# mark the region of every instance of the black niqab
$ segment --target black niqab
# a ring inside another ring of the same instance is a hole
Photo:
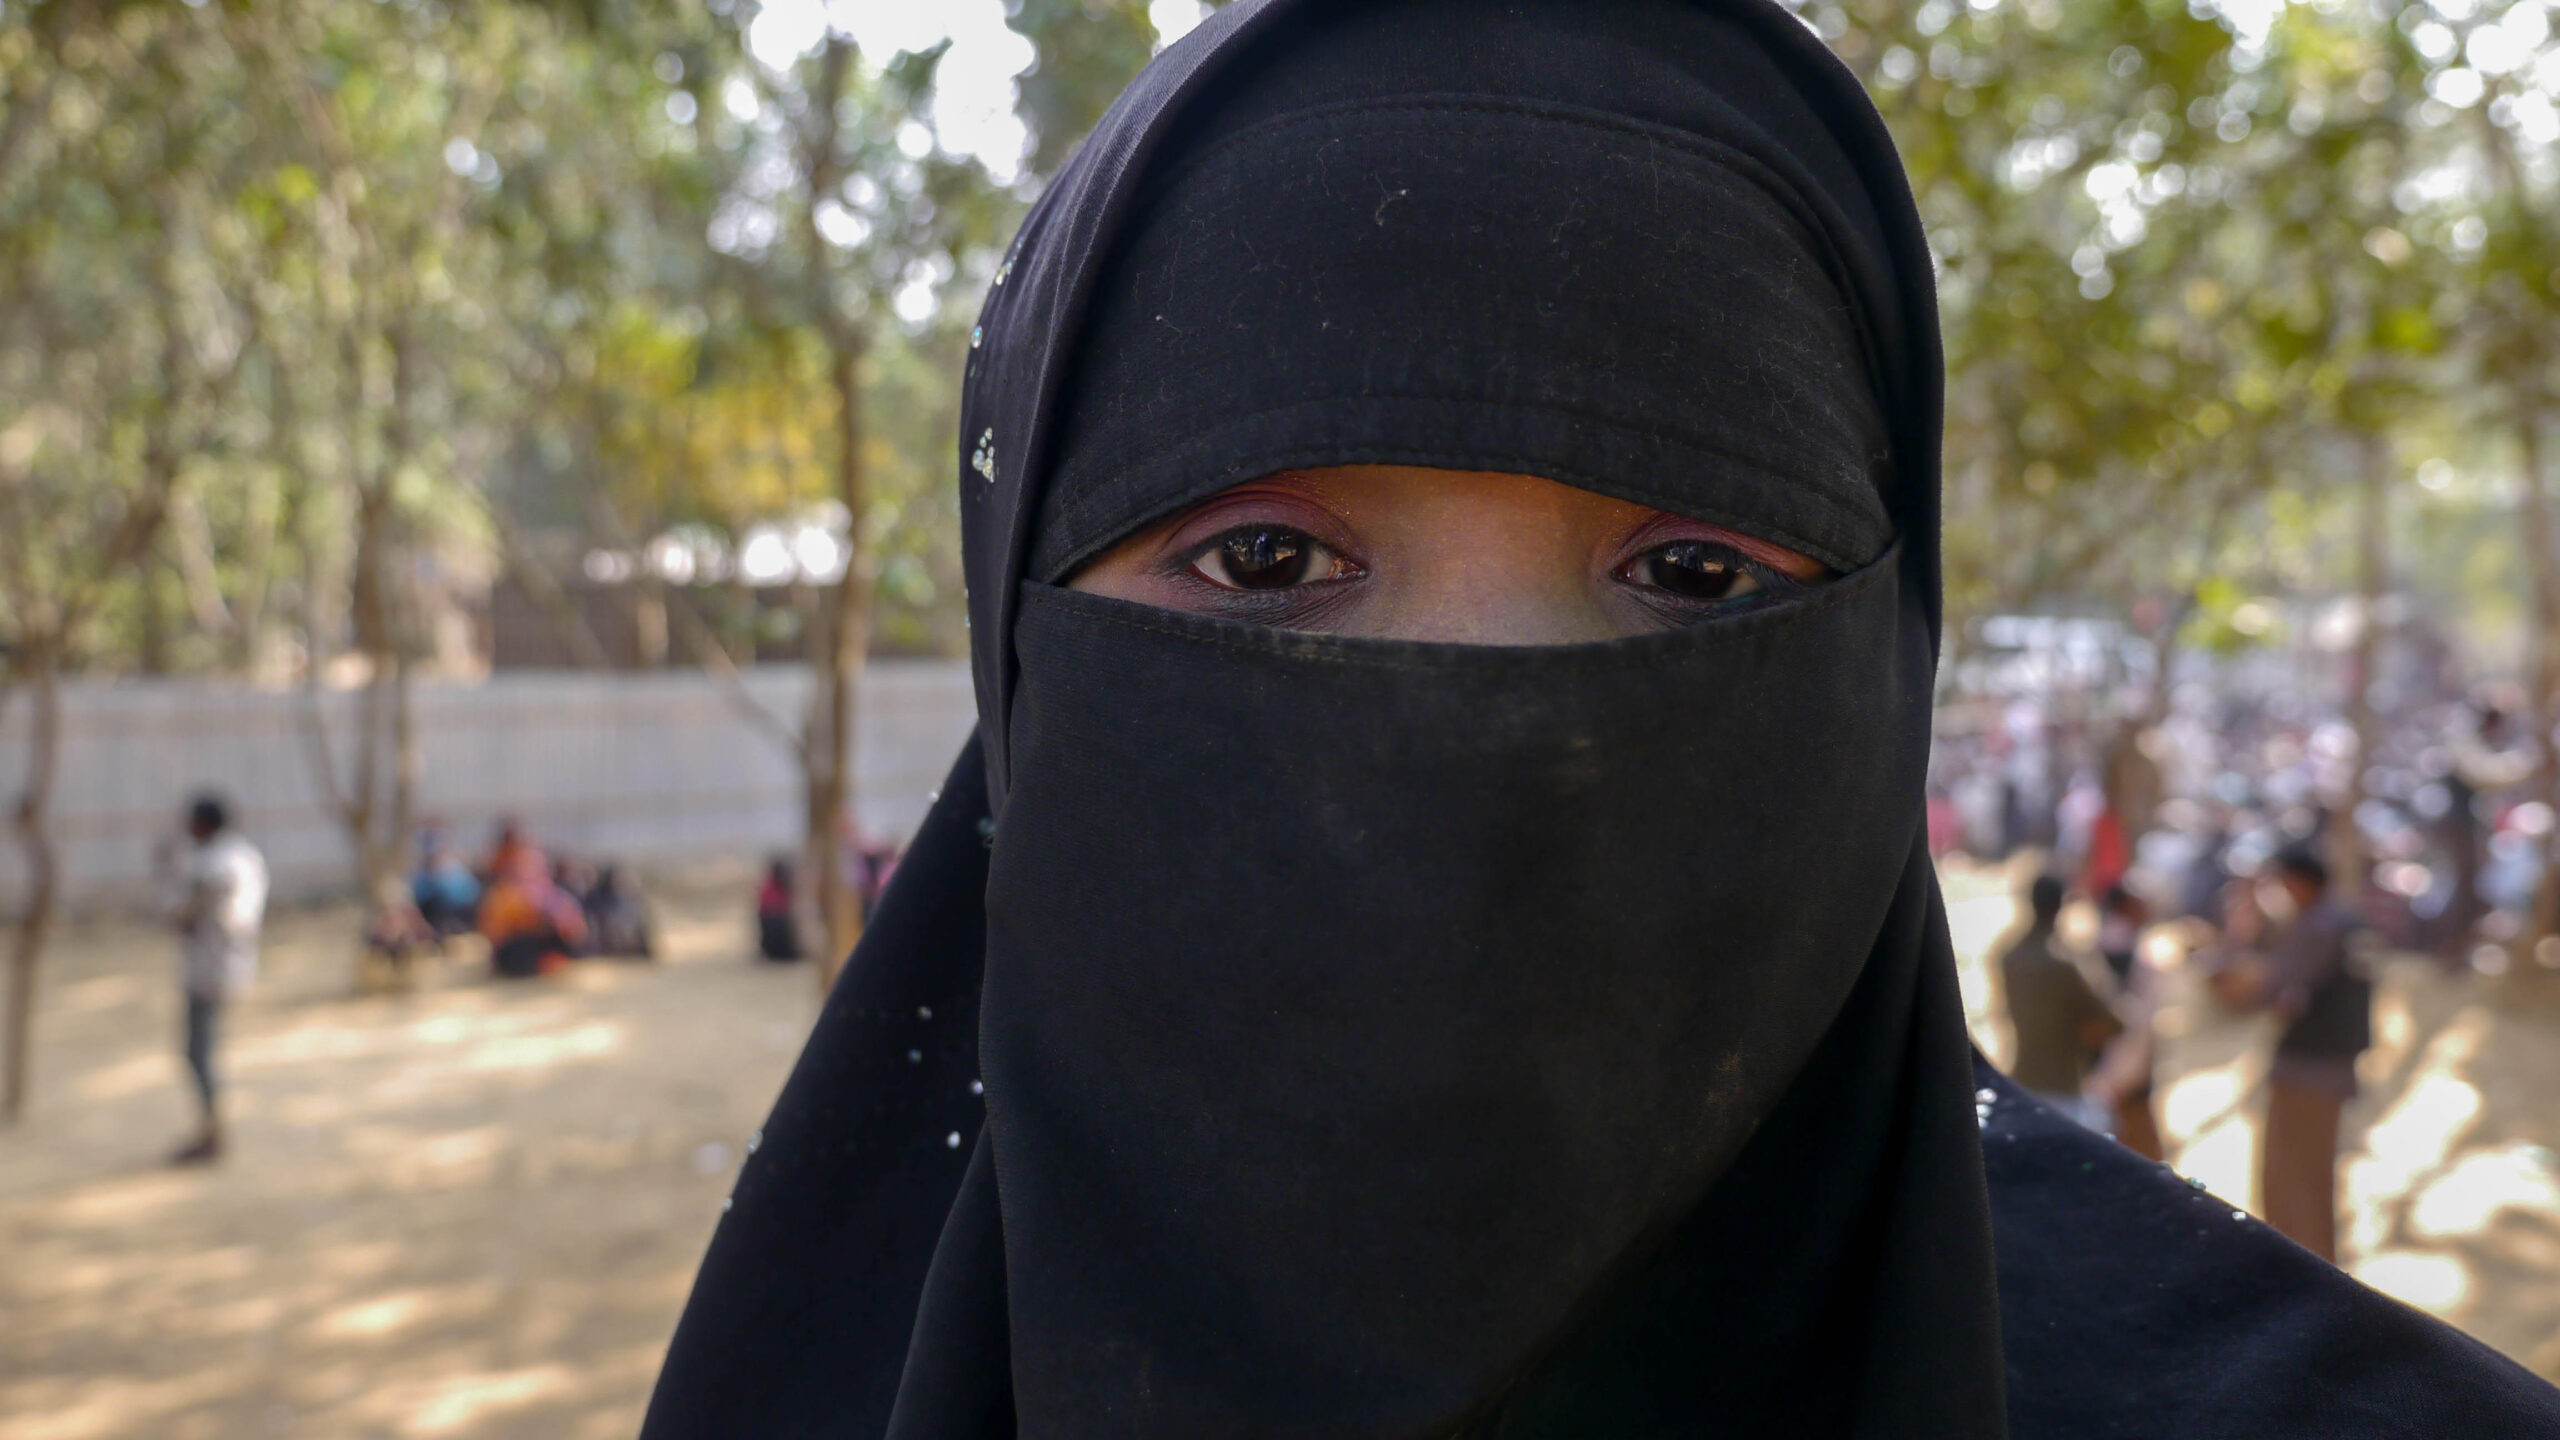
[[[1033,211],[991,294],[964,401],[964,513],[981,723],[813,1035],[715,1240],[650,1413],[649,1436],[2003,1436],[2003,1356],[1973,1068],[1920,816],[1937,614],[1938,355],[1929,258],[1891,146],[1858,85],[1789,13],[1761,0],[1239,0],[1143,73]],[[1299,634],[1150,609],[1055,587],[1128,530],[1232,483],[1289,467],[1362,462],[1523,471],[1734,526],[1825,559],[1843,576],[1810,595],[1670,633],[1584,646],[1485,648]]]
[[[1926,255],[1883,134],[1852,80],[1791,16],[1762,5],[1335,3],[1236,5],[1138,82],[1028,221],[988,306],[966,400],[968,542],[992,831],[982,910],[930,900],[979,885],[982,861],[935,828],[918,845],[780,1108],[704,1273],[798,1168],[880,1172],[828,1226],[908,1224],[939,1165],[948,1217],[919,1290],[911,1253],[794,1276],[843,1356],[823,1382],[790,1374],[755,1413],[808,1416],[829,1396],[846,1431],[906,1435],[1427,1435],[1655,1430],[1998,1436],[2001,1405],[1991,1258],[1960,1007],[1918,833],[1933,644],[1936,360]],[[1628,642],[1530,649],[1338,640],[1155,611],[1048,586],[1119,533],[1228,483],[1289,466],[1365,461],[1522,470],[1746,528],[1850,572],[1801,602]],[[895,1106],[955,1099],[974,1078],[940,1048],[976,1012],[987,1127],[865,1123],[842,1056],[870,1053]],[[786,1121],[823,1102],[854,1128],[906,1136],[893,1156]],[[983,1008],[919,977],[886,996],[887,974],[967,973],[983,921]],[[699,1297],[672,1359],[755,1341],[714,1331]],[[881,1340],[914,1317],[896,1384]]]
[[[1892,456],[1883,393],[1925,391],[1932,360],[1905,351],[1883,205],[1827,196],[1815,177],[1856,172],[1782,68],[1839,69],[1792,21],[1768,32],[1680,0],[1592,6],[1408,4],[1305,6],[1172,122],[1065,346],[1054,439],[1034,435],[1029,579],[1047,580],[1168,508],[1284,466],[1373,461],[1526,471],[1741,526],[1856,572],[1807,603],[1644,640],[1545,651],[1347,641],[1184,617],[1025,583],[993,694],[1009,744],[988,904],[984,1064],[998,1233],[969,1247],[1003,1253],[1012,1382],[1026,1431],[1144,1435],[1435,1435],[1489,1422],[1571,1432],[1601,1411],[1682,1429],[1708,1415],[1862,1434],[1996,1434],[1996,1320],[1961,1023],[1916,853],[1931,651],[1922,584],[1887,543],[1901,476],[1928,485],[1929,452]],[[1700,1214],[1729,1178],[1735,1191],[1837,1197],[1821,1222],[1758,1235]],[[1029,252],[989,312],[991,375],[1040,281]],[[911,1388],[893,1433],[946,1433],[933,1397]],[[980,413],[1004,503],[1007,404]],[[1666,1368],[1641,1343],[1668,1326],[1695,1352]]]

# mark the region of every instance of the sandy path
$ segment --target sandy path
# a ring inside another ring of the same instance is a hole
[[[19,1133],[0,1135],[0,1440],[240,1440],[263,1436],[583,1440],[630,1435],[742,1145],[774,1093],[815,1009],[807,972],[749,963],[744,921],[726,893],[665,906],[669,962],[657,967],[584,966],[564,982],[497,987],[445,973],[407,997],[348,998],[350,914],[290,916],[272,928],[265,982],[232,1024],[235,1157],[216,1172],[168,1172],[156,1161],[186,1125],[167,940],[135,926],[93,927],[64,937],[46,995],[36,1108]],[[2391,973],[2368,1094],[2350,1114],[2348,1265],[2370,1281],[2463,1325],[2550,1375],[2560,1366],[2560,1023],[2500,1013],[2487,990],[2410,963]],[[2181,990],[2164,1053],[2162,1106],[2179,1168],[2248,1205],[2260,1033]],[[1955,870],[1947,885],[1971,1009],[1995,1053],[2006,1041],[1979,958],[2014,917],[2004,874]]]
[[[94,1437],[629,1437],[746,1136],[761,1119],[815,1011],[809,971],[750,963],[743,916],[701,903],[668,907],[665,966],[583,965],[563,982],[497,986],[446,973],[412,996],[348,999],[350,912],[286,918],[271,929],[265,979],[231,1026],[233,1156],[217,1171],[173,1172],[156,1163],[190,1119],[172,1048],[178,1022],[165,939],[124,926],[66,936],[45,1004],[36,1107],[21,1132],[0,1138],[0,1438],[90,1440]]]

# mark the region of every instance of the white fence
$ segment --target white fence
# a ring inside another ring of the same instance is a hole
[[[467,850],[477,850],[499,816],[521,817],[539,842],[583,856],[657,865],[747,857],[793,848],[800,832],[798,769],[771,732],[755,724],[717,682],[697,672],[509,672],[479,683],[421,683],[414,692],[422,769],[419,815],[442,817]],[[213,682],[111,680],[66,686],[62,764],[54,808],[66,903],[79,909],[133,903],[151,894],[154,843],[173,832],[184,799],[205,788],[227,795],[268,859],[281,897],[306,898],[351,889],[349,847],[320,789],[302,695]],[[966,665],[939,661],[873,661],[861,682],[857,738],[859,813],[867,828],[903,838],[914,829],[975,718]],[[804,712],[810,677],[801,666],[762,666],[746,675],[747,689],[767,707],[796,723]],[[14,702],[0,718],[0,804],[15,804],[26,760],[27,706]],[[339,692],[323,700],[343,767],[355,696]],[[0,845],[0,911],[15,905],[25,877],[14,847]]]

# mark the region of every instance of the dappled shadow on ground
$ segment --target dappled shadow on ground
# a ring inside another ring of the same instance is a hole
[[[35,1108],[0,1144],[0,1436],[7,1440],[236,1440],[240,1437],[626,1437],[634,1431],[662,1350],[746,1138],[775,1092],[815,1007],[809,972],[754,964],[735,903],[670,906],[665,966],[584,965],[562,981],[503,986],[432,968],[418,993],[352,998],[351,912],[287,918],[275,926],[259,997],[236,1012],[225,1050],[233,1093],[231,1158],[213,1171],[168,1171],[158,1159],[187,1127],[168,941],[147,930],[113,926],[75,932],[58,952],[44,1012]]]
[[[2375,1045],[2359,1067],[2362,1094],[2343,1116],[2340,1177],[2342,1266],[2370,1285],[2464,1328],[2548,1377],[2560,1379],[2560,1118],[2560,1014],[2511,1006],[2497,981],[2448,973],[2414,955],[2390,961],[2376,990]],[[2264,1019],[2231,1015],[2215,1003],[2170,946],[2157,1078],[2158,1107],[2173,1167],[2255,1214],[2255,1157],[2273,1029]],[[1951,865],[1945,881],[1970,1018],[1987,1054],[2003,1059],[2009,1039],[1991,973],[1998,941],[2016,920],[2013,883],[2026,874]]]

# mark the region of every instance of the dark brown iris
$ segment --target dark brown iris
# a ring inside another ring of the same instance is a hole
[[[1250,590],[1283,589],[1306,580],[1314,548],[1306,535],[1281,527],[1255,527],[1231,533],[1220,542],[1220,555],[1227,580],[1239,588]]]
[[[1738,558],[1729,548],[1704,541],[1679,541],[1665,546],[1649,555],[1645,581],[1680,598],[1706,601],[1727,598],[1744,575]]]

